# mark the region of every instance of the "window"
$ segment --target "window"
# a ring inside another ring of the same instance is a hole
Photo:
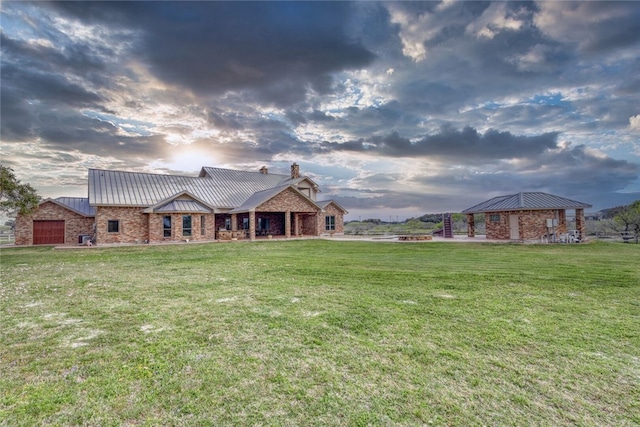
[[[331,215],[325,217],[325,227],[326,231],[334,231],[335,229],[335,216]]]
[[[225,229],[227,230],[231,230],[231,218],[227,218],[229,217],[225,218]]]
[[[270,223],[269,218],[259,218],[258,221],[258,230],[261,231],[268,231],[270,228]]]
[[[108,220],[107,227],[108,234],[109,233],[118,233],[120,232],[119,227],[119,220]]]
[[[205,215],[201,215],[200,218],[200,230],[201,236],[205,236],[206,232],[205,221],[206,218]]]
[[[490,222],[500,222],[500,215],[498,214],[491,214],[490,217]]]
[[[172,235],[172,221],[171,216],[163,216],[163,236],[166,237],[171,237]]]
[[[243,230],[248,230],[249,228],[249,219],[250,218],[247,217],[243,218],[242,227]]]
[[[184,215],[182,218],[182,226],[183,230],[182,231],[183,237],[191,237],[192,235],[192,217],[189,215]]]

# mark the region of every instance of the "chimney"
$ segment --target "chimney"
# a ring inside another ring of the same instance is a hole
[[[297,163],[293,163],[291,166],[291,178],[293,179],[300,178],[300,171],[299,166]]]
[[[261,174],[267,175],[268,173],[268,168],[266,166],[262,166],[259,171],[260,171]]]

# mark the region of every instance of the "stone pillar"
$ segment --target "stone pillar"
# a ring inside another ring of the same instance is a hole
[[[580,238],[582,242],[586,241],[586,226],[585,222],[584,209],[576,209],[575,211],[576,223],[576,229],[580,234]]]
[[[291,212],[287,210],[285,213],[285,236],[286,238],[290,238],[291,236]]]
[[[249,224],[250,240],[255,240],[256,236],[256,222],[255,211],[250,211],[249,214]]]
[[[467,221],[468,237],[475,237],[475,219],[474,214],[470,213],[471,214],[467,214]]]
[[[237,214],[232,214],[231,217],[231,229],[232,231],[236,231],[238,230],[237,225]]]
[[[299,215],[300,214],[296,213],[294,215],[294,224],[293,226],[294,230],[294,234],[295,236],[299,236],[300,234],[300,220]]]
[[[566,213],[567,212],[563,209],[557,211],[558,213],[558,222],[557,233],[567,233],[568,231],[567,226]]]

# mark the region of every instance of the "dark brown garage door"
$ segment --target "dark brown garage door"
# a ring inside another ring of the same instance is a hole
[[[33,244],[64,244],[65,240],[64,236],[65,232],[65,220],[48,220],[46,221],[33,221]]]

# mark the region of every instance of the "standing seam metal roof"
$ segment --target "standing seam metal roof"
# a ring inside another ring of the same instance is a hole
[[[90,217],[95,216],[95,208],[89,205],[89,198],[67,197],[59,197],[55,199],[48,199],[44,201],[52,200],[65,207],[75,212],[84,216]]]
[[[495,197],[472,207],[462,211],[462,213],[496,212],[500,211],[517,210],[561,209],[580,209],[593,207],[591,205],[562,197],[540,192],[523,192],[515,194]]]
[[[274,174],[207,167],[203,167],[199,177],[195,177],[93,169],[89,169],[89,201],[92,206],[127,206],[146,207],[155,205],[180,192],[187,192],[212,207],[226,209],[236,208],[243,205],[250,197],[256,193],[284,185],[296,183],[305,178],[291,179],[289,175]]]

